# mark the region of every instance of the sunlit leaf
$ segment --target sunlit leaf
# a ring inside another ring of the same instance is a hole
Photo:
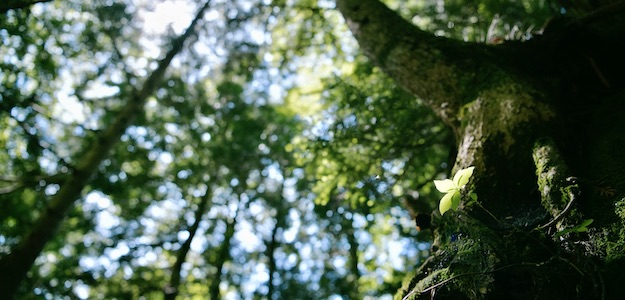
[[[454,210],[456,210],[457,209],[459,205],[461,200],[461,196],[459,191],[455,191],[453,194],[451,202],[452,202],[452,204],[451,208]]]
[[[451,208],[452,208],[453,204],[453,200],[452,199],[455,193],[453,192],[451,192],[444,195],[439,204],[439,210],[441,214],[442,215]]]
[[[461,188],[465,186],[468,182],[473,173],[474,167],[468,167],[468,168],[460,170],[456,173],[453,179],[453,181],[458,188]]]
[[[458,189],[458,187],[452,180],[446,179],[444,180],[434,180],[434,183],[437,190],[443,193],[447,193]]]
[[[593,223],[594,219],[588,219],[584,221],[579,225],[580,228],[584,228]]]

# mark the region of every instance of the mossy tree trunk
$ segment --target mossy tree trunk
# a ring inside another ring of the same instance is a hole
[[[625,110],[623,45],[625,17],[613,11],[622,11],[621,4],[577,20],[525,43],[517,42],[494,46],[468,43],[436,37],[419,29],[376,0],[337,0],[337,5],[365,54],[378,66],[405,88],[423,100],[456,133],[458,152],[454,171],[474,165],[476,169],[468,188],[478,195],[477,203],[465,195],[458,211],[449,211],[443,216],[433,212],[435,228],[432,254],[412,278],[408,278],[395,298],[506,299],[565,299],[616,298],[625,276],[619,271],[625,264],[625,179],[622,173],[625,169],[625,118],[621,117]],[[578,225],[590,219],[595,220],[586,231]]]

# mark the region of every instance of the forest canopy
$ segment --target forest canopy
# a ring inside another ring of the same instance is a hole
[[[68,0],[48,1],[14,0],[0,3],[0,139],[0,243],[0,267],[6,274],[0,281],[0,298],[35,299],[340,299],[390,299],[439,246],[433,229],[440,220],[436,213],[441,195],[433,181],[451,178],[457,161],[462,116],[448,119],[431,105],[428,95],[419,95],[395,78],[362,44],[361,39],[334,1],[280,0],[191,1],[183,0]],[[425,0],[421,1],[383,1],[405,21],[435,38],[488,47],[528,43],[541,38],[548,28],[557,28],[600,8],[584,1]],[[397,38],[412,32],[396,31]]]

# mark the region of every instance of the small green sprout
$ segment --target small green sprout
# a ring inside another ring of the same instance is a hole
[[[588,231],[588,226],[593,223],[594,219],[588,219],[583,221],[580,225],[573,227],[574,228],[565,229],[556,233],[554,237],[557,237],[573,232],[577,233],[586,232]]]
[[[460,192],[465,186],[468,182],[473,173],[474,168],[473,166],[458,171],[453,178],[453,180],[448,179],[442,180],[434,180],[434,183],[437,190],[445,194],[442,198],[439,205],[439,210],[442,215],[450,209],[456,210],[460,204],[461,196]],[[471,197],[475,200],[478,197],[472,193]]]

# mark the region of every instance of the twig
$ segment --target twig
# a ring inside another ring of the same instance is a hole
[[[549,222],[541,226],[540,225],[540,229],[544,229],[549,227],[564,217],[564,215],[570,211],[576,198],[576,194],[569,190],[570,201],[568,203],[564,210],[553,219]]]
[[[498,220],[499,219],[495,217],[494,214],[493,214],[483,206],[482,206],[480,202],[476,201],[475,201],[477,205],[481,208],[494,219],[497,223],[502,223]]]

